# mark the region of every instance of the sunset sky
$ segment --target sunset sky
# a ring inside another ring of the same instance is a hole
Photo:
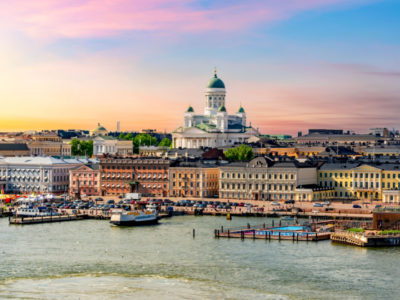
[[[221,1],[166,0],[15,0],[0,2],[0,130],[51,129],[93,129],[99,121],[109,130],[115,130],[117,119],[121,122],[121,130],[136,130],[147,128],[170,131],[183,124],[183,113],[190,103],[198,113],[203,111],[205,88],[215,66],[227,89],[227,109],[229,113],[236,112],[241,102],[253,126],[259,128],[262,133],[287,133],[292,134],[312,128],[331,128],[352,129],[358,132],[367,132],[370,127],[400,128],[400,1],[358,0],[228,0]]]

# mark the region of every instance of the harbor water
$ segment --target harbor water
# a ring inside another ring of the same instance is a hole
[[[141,227],[115,227],[103,220],[90,220],[22,226],[8,224],[7,218],[0,219],[0,299],[296,299],[398,299],[400,292],[400,248],[361,248],[333,244],[329,241],[305,242],[227,239],[214,239],[214,228],[244,226],[248,223],[252,224],[271,223],[271,218],[234,218],[229,222],[223,217],[201,216],[181,216],[161,220],[160,225]]]

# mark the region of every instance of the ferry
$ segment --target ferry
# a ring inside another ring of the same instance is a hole
[[[158,224],[158,215],[157,210],[153,209],[147,209],[143,210],[136,210],[132,211],[118,210],[113,210],[112,212],[111,219],[110,223],[114,225],[121,226],[134,226],[154,224]]]
[[[46,207],[33,207],[21,206],[17,208],[16,212],[16,216],[19,217],[35,217],[54,216],[59,215],[58,212],[54,212],[50,210]]]

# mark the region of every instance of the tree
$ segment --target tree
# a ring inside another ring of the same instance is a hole
[[[72,138],[71,145],[71,153],[73,156],[78,155],[80,154],[78,154],[79,152],[78,145],[80,145],[80,141],[78,139],[74,138],[73,140]]]
[[[93,154],[93,142],[92,140],[86,141],[83,140],[81,141],[77,139],[72,139],[71,144],[71,154],[75,156],[86,156],[91,157]]]
[[[252,159],[254,155],[253,156],[253,151],[251,147],[246,145],[241,145],[234,148],[227,149],[224,153],[226,158],[231,161],[248,161]]]
[[[162,139],[158,146],[163,147],[170,147],[171,145],[171,140],[169,138],[166,138]]]
[[[143,133],[135,136],[133,140],[134,145],[138,146],[148,146],[157,145],[157,138],[153,137],[148,134],[143,134]]]

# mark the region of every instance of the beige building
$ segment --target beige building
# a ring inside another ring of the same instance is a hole
[[[182,162],[169,168],[169,186],[170,196],[177,197],[214,197],[218,195],[218,189],[219,169],[215,164],[209,165],[208,165],[199,161],[195,162]]]
[[[99,155],[106,154],[119,155],[124,156],[133,154],[133,142],[130,140],[119,140],[113,137],[109,136],[99,136],[93,139],[93,155]]]
[[[219,198],[260,200],[296,200],[297,187],[314,184],[317,184],[317,168],[306,163],[300,163],[295,161],[283,162],[276,162],[268,161],[263,157],[258,157],[246,163],[236,162],[220,167],[219,186],[220,193]]]
[[[71,145],[67,143],[65,143],[61,141],[46,141],[38,140],[32,142],[28,144],[28,146],[30,150],[30,155],[35,156],[71,156]]]

